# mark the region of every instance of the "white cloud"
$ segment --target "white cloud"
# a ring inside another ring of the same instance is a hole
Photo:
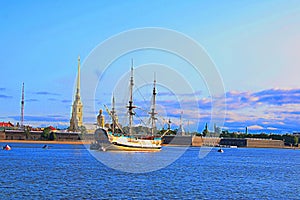
[[[248,131],[249,129],[252,130],[250,129],[256,130],[260,130],[264,129],[262,126],[258,125],[250,125],[252,126],[248,126]]]

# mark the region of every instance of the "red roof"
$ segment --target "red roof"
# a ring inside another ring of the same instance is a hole
[[[57,129],[52,126],[47,127],[50,128],[51,130],[55,130]]]
[[[13,127],[14,125],[10,122],[0,122],[0,127]]]

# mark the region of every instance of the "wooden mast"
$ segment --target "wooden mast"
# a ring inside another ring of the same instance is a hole
[[[130,97],[128,106],[127,106],[129,114],[129,135],[132,135],[132,129],[133,119],[133,115],[135,115],[134,111],[132,110],[135,108],[136,108],[133,104],[133,92],[134,80],[133,75],[134,77],[133,70],[133,58],[132,60],[131,70],[130,85]]]
[[[155,112],[156,106],[156,80],[155,73],[154,76],[153,90],[152,99],[152,105],[151,112],[149,112],[149,113],[151,117],[151,133],[153,137],[154,133],[154,132],[156,128],[156,122],[157,118],[154,116],[158,113]]]

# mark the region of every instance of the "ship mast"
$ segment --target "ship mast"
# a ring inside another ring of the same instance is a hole
[[[135,115],[135,114],[133,110],[135,108],[136,108],[133,104],[133,88],[134,84],[133,73],[133,59],[132,61],[131,69],[130,86],[130,97],[128,107],[127,105],[129,116],[129,135],[132,135],[132,127],[133,119],[133,115]]]
[[[154,133],[154,132],[156,128],[156,122],[154,122],[158,119],[154,116],[158,113],[155,112],[156,104],[156,79],[154,74],[153,92],[152,97],[152,105],[151,112],[149,112],[149,113],[151,117],[151,133],[153,137]]]
[[[113,94],[112,103],[112,107],[111,114],[113,117],[112,129],[113,133],[115,132],[116,122],[116,118],[115,120],[116,115],[115,106],[115,99]]]

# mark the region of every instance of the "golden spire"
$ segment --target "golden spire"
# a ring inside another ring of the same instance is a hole
[[[83,105],[80,99],[80,56],[78,56],[78,66],[77,83],[76,94],[75,99],[72,106],[72,115],[70,121],[70,125],[69,130],[72,131],[78,131],[81,126],[83,125],[82,120],[83,122]]]

